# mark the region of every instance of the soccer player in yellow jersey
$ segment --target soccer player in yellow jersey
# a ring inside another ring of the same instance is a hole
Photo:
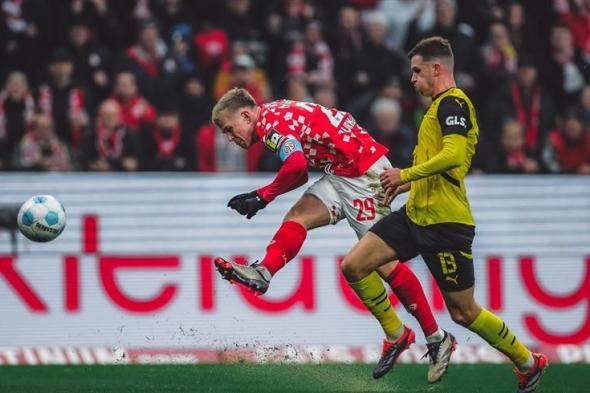
[[[389,202],[399,193],[410,191],[409,198],[405,206],[382,219],[359,241],[346,257],[342,265],[343,272],[349,283],[380,323],[386,336],[381,357],[376,370],[388,372],[399,356],[407,347],[408,328],[404,326],[386,297],[379,298],[384,286],[375,270],[390,260],[408,261],[420,253],[442,291],[448,309],[453,320],[477,334],[513,361],[518,382],[518,392],[534,392],[548,363],[545,355],[530,352],[499,317],[477,304],[474,298],[474,263],[471,251],[475,230],[475,224],[467,197],[464,178],[469,169],[478,139],[478,126],[475,110],[469,98],[456,85],[453,74],[453,54],[449,41],[440,37],[430,37],[419,42],[408,54],[411,64],[411,83],[421,95],[432,98],[432,102],[421,123],[412,166],[406,169],[392,168],[381,173],[381,183],[386,190]],[[429,347],[429,351],[436,351],[441,348]]]

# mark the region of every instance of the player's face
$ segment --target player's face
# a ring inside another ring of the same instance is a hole
[[[411,58],[411,83],[414,87],[422,96],[429,97],[433,97],[434,85],[434,76],[435,68],[434,63],[424,61],[422,55],[416,55]]]
[[[228,140],[245,149],[251,146],[254,142],[254,136],[255,120],[253,116],[254,115],[249,109],[245,108],[228,114],[221,116],[219,120],[221,130]]]

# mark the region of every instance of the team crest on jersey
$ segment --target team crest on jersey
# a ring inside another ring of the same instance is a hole
[[[264,140],[264,143],[267,148],[273,152],[277,152],[278,149],[282,142],[283,142],[285,138],[286,137],[275,130],[270,130],[272,131],[268,134],[267,134]]]

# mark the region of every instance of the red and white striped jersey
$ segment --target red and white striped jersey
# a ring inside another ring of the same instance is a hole
[[[328,109],[318,104],[285,100],[281,100],[260,105],[260,114],[256,124],[256,131],[265,146],[273,152],[278,153],[284,143],[290,138],[295,138],[300,142],[309,167],[322,169],[329,173],[349,177],[358,177],[365,173],[371,165],[388,152],[388,149],[374,140],[371,135],[358,124],[351,114],[335,109]]]

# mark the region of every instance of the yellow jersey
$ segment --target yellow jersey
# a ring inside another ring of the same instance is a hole
[[[465,187],[464,179],[470,167],[478,139],[479,130],[475,109],[471,101],[461,89],[454,87],[441,93],[434,98],[421,123],[418,134],[418,141],[413,153],[413,162],[412,167],[401,170],[402,182],[411,182],[410,194],[406,206],[407,215],[415,224],[423,226],[441,223],[459,223],[469,225],[475,225]]]

